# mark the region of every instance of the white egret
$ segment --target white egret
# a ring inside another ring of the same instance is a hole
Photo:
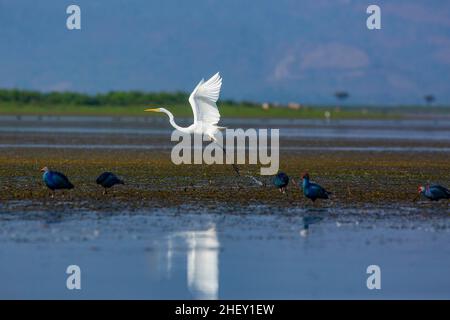
[[[214,135],[218,130],[225,129],[222,127],[216,126],[220,119],[220,115],[216,103],[219,97],[221,87],[222,83],[222,79],[218,72],[206,82],[202,79],[192,92],[189,98],[189,102],[193,111],[194,119],[194,123],[187,127],[180,127],[175,123],[173,114],[168,110],[164,108],[150,108],[143,111],[161,112],[168,115],[170,124],[177,130],[186,133],[205,134],[213,140],[215,140]]]
[[[215,135],[219,130],[227,129],[217,125],[220,119],[220,114],[216,103],[219,97],[222,83],[222,79],[218,72],[205,82],[204,79],[200,81],[191,94],[189,98],[189,102],[193,111],[194,119],[194,123],[187,127],[181,127],[175,123],[173,114],[168,110],[164,108],[150,108],[143,111],[160,112],[168,115],[170,124],[176,129],[184,133],[205,135],[215,142],[225,151],[225,149],[219,144],[217,142]],[[239,176],[239,170],[233,163],[232,166]]]

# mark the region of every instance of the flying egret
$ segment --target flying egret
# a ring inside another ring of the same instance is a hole
[[[226,154],[224,147],[220,145],[214,135],[220,130],[227,129],[217,125],[220,119],[220,114],[216,103],[219,97],[222,83],[222,79],[218,72],[205,82],[204,79],[200,81],[191,94],[189,98],[189,102],[193,111],[194,119],[194,123],[187,127],[181,127],[175,123],[173,114],[168,110],[164,108],[154,108],[146,109],[143,111],[160,112],[168,115],[170,124],[176,129],[184,133],[193,134],[205,135],[208,137],[220,146]],[[236,165],[232,164],[235,171],[239,176],[239,170]]]

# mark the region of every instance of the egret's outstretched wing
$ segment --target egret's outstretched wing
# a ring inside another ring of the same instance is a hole
[[[204,83],[203,78],[193,91],[189,97],[189,101],[193,110],[194,118],[194,125],[198,122],[202,122],[205,124],[216,125],[220,119],[220,115],[216,103],[219,97],[220,92],[222,83],[222,79],[218,73],[217,73]]]

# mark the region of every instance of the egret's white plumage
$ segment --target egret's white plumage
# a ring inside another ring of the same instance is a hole
[[[147,109],[144,111],[162,112],[168,115],[170,124],[177,130],[182,132],[192,134],[190,133],[205,135],[217,143],[215,135],[219,130],[226,129],[217,125],[220,119],[220,114],[216,103],[219,97],[222,83],[222,79],[218,72],[205,82],[204,79],[200,81],[191,94],[189,98],[189,102],[193,111],[194,119],[194,123],[188,127],[180,127],[175,123],[173,114],[168,110],[164,108],[157,108]],[[239,174],[239,170],[235,164],[231,164],[238,176]],[[225,149],[219,143],[219,145],[224,151],[226,155]]]
[[[222,79],[219,73],[217,73],[205,82],[203,78],[194,89],[189,98],[189,102],[193,111],[194,119],[194,123],[188,127],[181,127],[176,124],[172,113],[164,108],[145,109],[145,111],[163,112],[169,116],[169,122],[175,129],[185,133],[203,134],[215,140],[214,136],[217,131],[225,128],[217,125],[220,119],[220,114],[216,103],[219,97],[222,83]]]

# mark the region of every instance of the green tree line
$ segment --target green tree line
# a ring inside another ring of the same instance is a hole
[[[164,92],[153,93],[149,92],[133,91],[113,91],[106,93],[100,93],[92,95],[74,92],[43,92],[27,90],[9,89],[0,89],[0,103],[3,102],[21,104],[52,105],[67,105],[102,106],[107,105],[111,106],[146,105],[171,104],[171,105],[187,103],[189,95],[183,92],[176,92],[172,93]]]

